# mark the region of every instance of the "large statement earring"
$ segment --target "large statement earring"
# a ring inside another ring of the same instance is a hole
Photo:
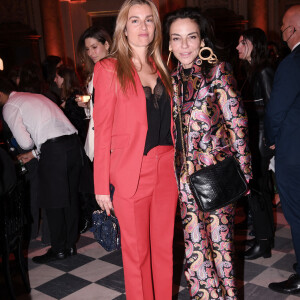
[[[167,61],[167,65],[168,67],[169,63],[172,53],[172,50],[169,50],[169,53]]]
[[[213,50],[209,47],[202,47],[201,49],[200,47],[199,54],[199,59],[200,57],[201,61],[204,60],[208,61],[208,63],[212,64],[216,64],[218,62],[218,58],[217,57],[213,52]],[[203,56],[203,55],[205,52],[209,52],[209,55],[207,56]]]

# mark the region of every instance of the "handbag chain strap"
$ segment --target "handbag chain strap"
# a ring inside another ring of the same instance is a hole
[[[188,167],[186,157],[186,153],[184,143],[184,136],[182,122],[181,109],[183,105],[183,103],[182,102],[182,106],[178,106],[178,111],[179,121],[181,136],[182,149],[183,153],[184,166],[186,173],[186,174],[189,179]]]

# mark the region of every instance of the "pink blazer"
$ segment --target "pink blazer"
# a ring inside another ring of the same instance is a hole
[[[107,195],[110,193],[109,188],[109,183],[114,185],[117,193],[123,197],[128,198],[132,197],[135,193],[137,188],[148,127],[147,121],[146,100],[144,91],[141,82],[137,73],[135,73],[136,92],[133,86],[128,87],[126,93],[123,93],[117,78],[116,71],[116,60],[112,58],[108,58],[96,63],[94,71],[94,83],[95,93],[93,118],[94,116],[95,142],[94,175],[95,194],[100,195]],[[173,123],[171,120],[171,134],[173,130]]]

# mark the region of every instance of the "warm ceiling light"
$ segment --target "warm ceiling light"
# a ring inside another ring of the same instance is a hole
[[[0,71],[3,71],[4,70],[4,66],[3,61],[0,57]]]
[[[85,0],[60,0],[61,2],[65,2],[76,3],[74,2],[80,3],[84,3],[87,1]]]

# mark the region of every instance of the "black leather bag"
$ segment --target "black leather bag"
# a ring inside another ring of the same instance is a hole
[[[223,161],[218,161],[217,164],[208,166],[201,169],[189,176],[188,167],[186,159],[182,125],[181,109],[178,109],[180,130],[181,132],[181,139],[185,169],[189,183],[190,188],[196,202],[200,210],[207,212],[213,211],[219,208],[224,207],[242,197],[247,192],[247,183],[238,163],[233,156],[226,157]],[[226,126],[224,124],[225,129],[226,131]]]
[[[241,170],[237,162],[234,157],[230,156],[219,162],[217,164],[208,166],[194,173],[189,177],[190,187],[196,202],[200,210],[207,212],[213,211],[219,208],[226,206],[242,197],[247,192],[247,183]]]
[[[92,218],[93,220],[93,226],[91,230],[94,234],[94,236],[97,241],[106,251],[110,251],[119,250],[121,247],[120,233],[120,229],[118,221],[116,217],[112,215],[108,216],[107,215],[106,211],[98,210],[93,212]]]

